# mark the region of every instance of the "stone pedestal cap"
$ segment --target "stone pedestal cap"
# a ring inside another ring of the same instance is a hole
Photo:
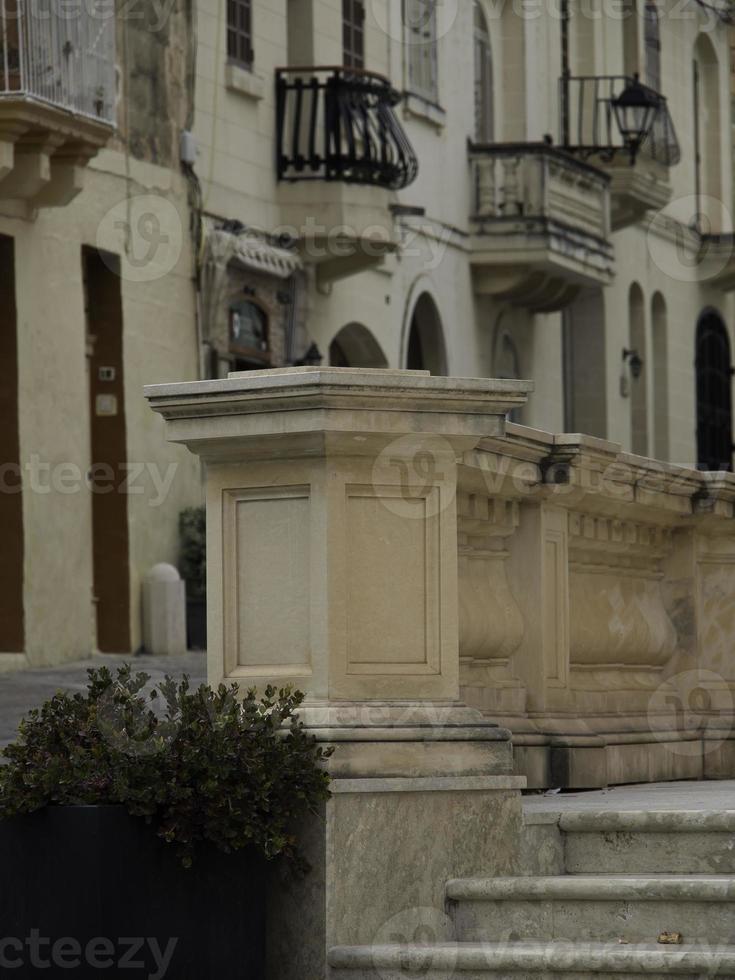
[[[370,455],[388,441],[407,434],[446,439],[457,452],[472,447],[483,437],[503,433],[507,413],[524,404],[533,386],[529,381],[434,377],[427,372],[340,368],[300,367],[232,374],[225,380],[146,386],[145,393],[153,410],[168,422],[168,439],[184,444],[207,461],[275,457],[288,454],[320,455],[331,451]]]

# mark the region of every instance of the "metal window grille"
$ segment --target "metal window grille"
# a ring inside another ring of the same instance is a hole
[[[364,0],[343,0],[343,62],[345,67],[364,68],[365,64],[365,9]]]
[[[251,69],[254,60],[252,22],[252,0],[227,0],[227,47],[228,57],[231,61]]]

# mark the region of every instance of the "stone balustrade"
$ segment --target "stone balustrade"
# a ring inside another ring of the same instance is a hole
[[[659,779],[735,774],[735,656],[735,478],[627,455],[615,444],[580,435],[554,435],[506,423],[504,415],[525,398],[530,384],[510,381],[433,378],[422,372],[288,369],[236,375],[225,381],[152,388],[151,403],[167,420],[169,435],[203,457],[208,465],[209,678],[250,684],[289,683],[306,690],[305,720],[321,737],[341,744],[333,769],[345,776],[380,772],[397,778],[447,770],[472,775],[483,769],[507,773],[512,765],[499,730],[512,733],[515,769],[534,786],[591,786]]]
[[[619,446],[584,436],[548,434],[509,424],[503,437],[483,440],[458,466],[458,512],[460,535],[460,673],[463,698],[512,730],[516,763],[532,785],[605,785],[610,782],[729,775],[735,770],[734,712],[735,668],[735,477],[664,464],[622,453]]]

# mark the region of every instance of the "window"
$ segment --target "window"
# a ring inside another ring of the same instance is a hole
[[[660,24],[658,8],[654,0],[648,0],[645,6],[645,69],[647,85],[657,92],[662,92],[661,56]]]
[[[481,4],[475,0],[474,7],[474,48],[475,70],[475,140],[479,143],[491,143],[494,139],[494,109],[493,68],[491,44],[487,23]]]
[[[408,86],[411,92],[419,95],[432,102],[438,102],[437,39],[437,23],[436,0],[403,0],[404,25],[408,64]]]
[[[732,470],[733,441],[731,348],[727,329],[717,313],[709,312],[702,316],[697,328],[696,345],[697,425],[698,466],[704,470]]]
[[[364,0],[342,0],[343,18],[343,62],[345,67],[364,68],[365,58],[364,33],[365,11]]]
[[[251,367],[262,367],[270,363],[268,317],[261,307],[246,299],[230,305],[230,330],[229,343],[230,353],[234,358],[234,370],[246,370]]]
[[[254,61],[252,42],[252,0],[227,0],[227,48],[228,60],[250,69]]]

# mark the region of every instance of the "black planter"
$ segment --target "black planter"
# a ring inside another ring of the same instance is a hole
[[[264,980],[266,862],[256,853],[247,850],[228,856],[213,848],[200,851],[191,870],[183,869],[173,847],[158,839],[153,828],[127,814],[123,807],[51,807],[30,816],[0,822],[0,977],[84,978],[121,977],[137,980]]]
[[[207,608],[206,597],[200,598],[187,596],[186,609],[187,646],[188,650],[206,650],[207,644]]]

